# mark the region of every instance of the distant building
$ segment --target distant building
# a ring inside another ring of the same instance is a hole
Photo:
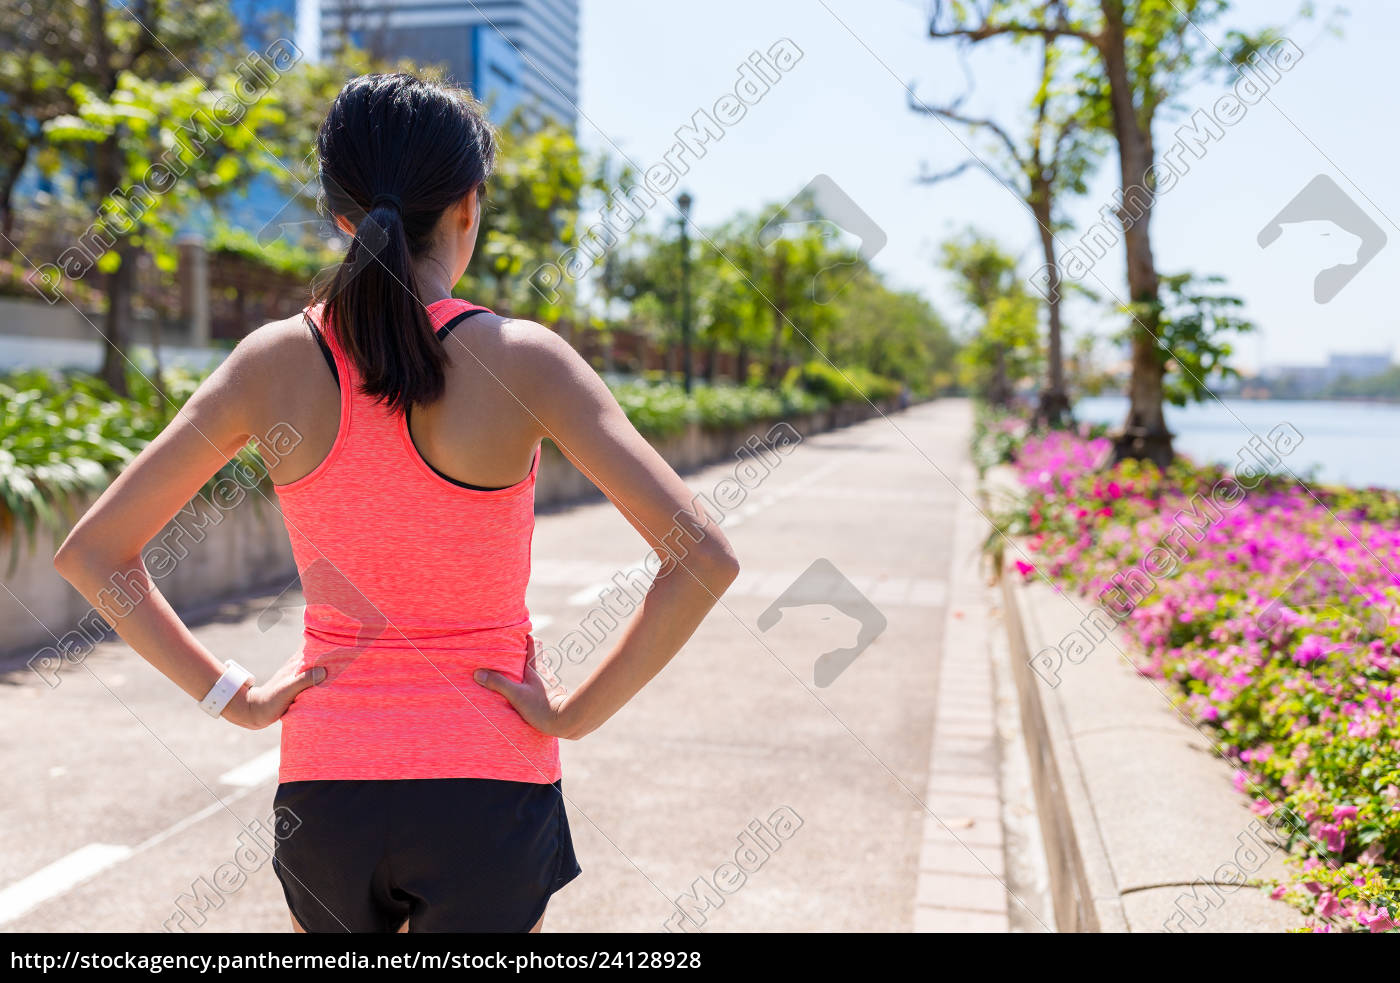
[[[1261,375],[1276,389],[1289,395],[1304,396],[1318,395],[1343,379],[1359,380],[1372,378],[1389,371],[1393,363],[1390,353],[1329,353],[1327,363],[1319,365],[1276,366]]]
[[[501,122],[518,106],[524,106],[575,130],[577,122],[579,22],[578,0],[319,0],[320,51],[333,55],[347,40],[380,58],[407,58],[424,65],[443,65],[450,80],[469,89],[487,105],[492,121]]]
[[[1393,363],[1390,353],[1332,354],[1328,356],[1327,370],[1331,377],[1328,381],[1335,381],[1345,377],[1353,379],[1370,378],[1388,371]]]
[[[385,60],[407,59],[423,65],[443,66],[449,80],[467,88],[486,105],[491,120],[500,125],[518,106],[576,129],[578,89],[578,0],[262,0],[230,0],[230,9],[242,27],[247,48],[261,49],[278,37],[291,38],[309,61],[334,55],[347,41]],[[243,190],[226,198],[221,207],[225,219],[235,226],[259,231],[259,241],[280,235],[279,226],[304,235],[316,216],[289,204],[286,195],[270,178],[259,176]]]
[[[295,39],[299,14],[304,16],[306,11],[299,8],[299,0],[229,0],[229,9],[242,28],[245,45],[250,49],[262,49],[277,38]]]

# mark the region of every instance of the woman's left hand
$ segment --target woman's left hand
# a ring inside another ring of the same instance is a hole
[[[531,635],[532,653],[525,665],[523,679],[517,682],[498,672],[484,669],[477,669],[473,677],[478,684],[505,697],[524,720],[545,735],[569,739],[571,735],[571,728],[567,718],[568,694],[550,669],[541,665],[543,650],[541,643]]]
[[[327,671],[321,667],[313,667],[301,672],[297,672],[298,659],[294,658],[283,664],[266,683],[244,686],[225,707],[221,716],[241,727],[254,730],[263,729],[278,721],[287,711],[299,693],[324,681]]]

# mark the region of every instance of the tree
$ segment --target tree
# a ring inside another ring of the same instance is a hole
[[[1183,406],[1190,402],[1204,401],[1212,396],[1206,382],[1214,376],[1221,379],[1238,378],[1240,373],[1229,362],[1234,352],[1228,338],[1234,335],[1252,332],[1256,326],[1236,314],[1244,304],[1239,298],[1210,291],[1224,282],[1219,276],[1199,277],[1190,273],[1161,275],[1163,301],[1159,324],[1163,344],[1154,350],[1162,363],[1165,399],[1173,405]]]
[[[856,252],[837,244],[838,229],[828,221],[783,222],[789,214],[819,214],[816,204],[798,201],[784,207],[770,205],[751,218],[742,217],[736,255],[728,254],[746,276],[746,285],[762,308],[771,313],[767,355],[768,383],[775,385],[783,378],[792,356],[803,362],[822,349],[822,340],[835,325],[835,307],[825,301],[824,277],[832,277],[834,270],[864,267],[864,262]]]
[[[480,266],[491,283],[492,305],[511,314],[554,323],[577,311],[576,281],[604,255],[612,243],[590,236],[579,224],[584,197],[603,188],[603,170],[591,165],[570,130],[553,121],[536,122],[517,109],[500,129],[501,145],[497,170],[487,185],[483,214]],[[529,283],[529,272],[548,264],[564,268],[571,275],[554,286],[554,297],[548,298]]]
[[[144,141],[153,116],[189,97],[191,85],[203,87],[228,70],[235,57],[236,25],[225,6],[190,0],[138,0],[117,9],[104,0],[87,0],[56,12],[48,5],[6,0],[0,42],[0,74],[6,94],[4,130],[21,138],[5,166],[5,189],[9,190],[33,152],[62,145],[75,167],[91,170],[90,213],[98,217],[85,237],[84,250],[95,257],[104,282],[107,305],[103,330],[105,346],[101,376],[117,392],[126,393],[126,345],[130,332],[134,264],[139,246],[125,217],[133,210],[132,189],[140,181],[132,171],[133,145]],[[0,198],[8,223],[13,212],[8,192]],[[157,119],[169,136],[181,120]],[[143,171],[151,166],[150,144],[143,144]],[[85,275],[93,264],[77,263]]]
[[[1116,211],[1123,230],[1128,282],[1128,309],[1134,319],[1128,415],[1115,442],[1115,457],[1146,457],[1165,467],[1174,454],[1163,411],[1165,361],[1161,356],[1162,305],[1159,276],[1148,230],[1157,195],[1153,124],[1177,95],[1206,75],[1237,67],[1278,36],[1274,31],[1226,34],[1224,55],[1203,31],[1229,10],[1229,0],[989,0],[976,4],[960,0],[937,0],[930,17],[929,36],[975,44],[999,37],[1035,37],[1077,41],[1085,63],[1079,77],[1086,110],[1096,125],[1111,134],[1119,149],[1120,187]]]
[[[903,382],[914,392],[927,395],[953,386],[957,343],[944,320],[925,299],[916,293],[889,289],[872,270],[859,271],[835,301],[839,329],[830,333],[827,352],[837,365],[858,365],[882,376]]]
[[[1052,33],[1037,37],[1041,54],[1038,84],[1030,101],[1031,119],[1026,136],[1019,141],[1011,136],[1008,128],[991,119],[974,116],[962,110],[968,94],[947,105],[930,105],[910,95],[910,109],[967,128],[974,136],[984,132],[993,135],[986,153],[976,158],[998,181],[1015,192],[1027,206],[1036,224],[1044,264],[1040,281],[1047,314],[1047,369],[1036,411],[1036,418],[1054,427],[1073,417],[1065,379],[1062,334],[1062,278],[1056,252],[1055,233],[1067,227],[1057,214],[1061,196],[1086,192],[1085,180],[1103,147],[1087,127],[1076,92],[1063,88],[1061,64],[1064,58]],[[967,161],[948,171],[920,176],[923,183],[936,183],[962,174],[975,161]]]
[[[32,0],[0,0],[0,81],[0,180],[0,233],[12,241],[15,229],[13,195],[21,174],[43,145],[43,124],[71,110],[72,103],[66,88],[82,67],[73,63],[81,42],[70,35],[81,32],[80,21],[76,26],[70,12],[48,3],[36,3]]]
[[[943,243],[941,266],[955,275],[955,288],[978,323],[977,329],[960,354],[966,382],[995,406],[1007,407],[1013,399],[1016,383],[1034,373],[1040,361],[1035,304],[1018,273],[1016,261],[994,241],[969,231],[963,237]]]

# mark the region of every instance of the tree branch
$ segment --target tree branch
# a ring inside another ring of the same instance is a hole
[[[934,184],[957,177],[971,167],[976,166],[987,166],[975,158],[969,158],[956,166],[947,170],[935,173],[922,172],[915,180],[918,184]]]
[[[961,39],[974,43],[1003,35],[1028,36],[1039,36],[1053,42],[1057,36],[1071,36],[1097,47],[1101,43],[1102,35],[1070,24],[1066,5],[1060,0],[1053,0],[1046,4],[1046,11],[1054,16],[1054,22],[1042,24],[1013,21],[993,22],[989,8],[981,12],[981,24],[976,26],[954,26],[941,29],[938,24],[943,3],[936,2],[929,16],[929,37],[936,39]]]
[[[1005,146],[1009,154],[1019,166],[1024,166],[1025,162],[1014,140],[995,122],[989,119],[968,116],[949,106],[942,107],[929,105],[919,100],[911,87],[910,91],[909,108],[914,112],[937,117],[966,126],[971,129],[986,128],[996,135]]]

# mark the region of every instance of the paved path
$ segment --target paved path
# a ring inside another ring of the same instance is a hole
[[[972,495],[966,403],[944,401],[803,441],[725,519],[745,570],[691,644],[646,692],[601,731],[565,748],[565,791],[584,875],[557,896],[546,918],[548,930],[818,931],[1005,930],[1017,922],[1043,928],[1008,892],[1003,801],[985,593],[973,561],[984,532],[964,494]],[[244,827],[268,816],[275,780],[277,730],[251,733],[207,719],[120,644],[104,644],[52,690],[23,668],[0,677],[0,743],[8,793],[0,802],[0,928],[7,930],[283,930],[286,918],[276,879]],[[530,603],[546,643],[579,628],[614,574],[637,566],[644,550],[634,533],[607,503],[545,514],[538,522]],[[298,640],[299,609],[271,610],[266,598],[227,605],[197,628],[207,645],[263,674],[281,662]],[[813,682],[818,655],[856,640],[857,621],[824,604],[793,604],[775,624],[759,616],[817,560],[828,560],[879,612],[848,608],[883,631],[828,687]],[[692,488],[710,494],[735,470],[731,462],[691,476]],[[205,881],[206,912],[179,916],[177,900]],[[566,683],[589,671],[596,656],[564,671]]]

